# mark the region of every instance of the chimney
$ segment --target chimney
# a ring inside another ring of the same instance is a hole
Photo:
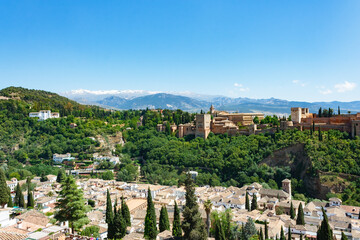
[[[17,222],[17,228],[21,229],[22,227],[22,221],[21,220]]]

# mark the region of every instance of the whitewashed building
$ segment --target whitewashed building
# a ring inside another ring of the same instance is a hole
[[[49,110],[42,110],[38,112],[31,112],[29,113],[29,117],[34,118],[39,118],[39,121],[48,120],[46,119],[53,118],[59,118],[60,116],[61,115],[57,112],[53,112],[53,113]]]

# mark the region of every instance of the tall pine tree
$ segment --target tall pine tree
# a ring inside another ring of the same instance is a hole
[[[167,208],[164,206],[163,205],[160,212],[159,225],[159,231],[162,232],[166,230],[170,230],[170,225],[168,215]]]
[[[341,240],[348,240],[347,236],[345,235],[343,231],[342,230],[341,236]]]
[[[264,240],[264,237],[262,227],[260,227],[259,238],[259,240]]]
[[[322,208],[323,218],[321,225],[317,232],[317,240],[333,240],[333,233],[331,228],[328,222],[328,218],[324,209],[325,208]]]
[[[16,187],[15,194],[14,205],[17,206],[21,208],[25,208],[25,203],[24,196],[21,190],[21,188],[19,184],[19,182]]]
[[[9,202],[10,192],[10,191],[6,183],[6,179],[5,174],[2,168],[0,168],[0,205],[3,209],[8,202]]]
[[[112,204],[110,195],[109,190],[108,188],[107,190],[107,195],[106,210],[105,220],[108,225],[113,218],[113,215]]]
[[[268,239],[269,239],[268,230],[267,219],[265,222],[265,240]]]
[[[251,211],[256,210],[258,208],[257,203],[257,197],[254,195],[253,194],[251,205]]]
[[[281,240],[286,240],[284,233],[283,226],[281,226],[280,239]]]
[[[86,213],[90,210],[88,205],[86,207],[85,201],[82,190],[78,188],[73,177],[69,176],[62,182],[61,189],[59,196],[58,201],[55,207],[56,211],[54,216],[56,220],[60,222],[64,222],[69,221],[73,234],[75,229],[81,229],[81,227],[89,223]]]
[[[28,208],[34,208],[35,202],[34,204],[34,200],[33,193],[30,191],[28,191],[28,195],[27,200],[28,200],[27,205]]]
[[[289,224],[288,231],[288,240],[292,240],[291,231],[290,225]]]
[[[292,201],[291,200],[290,211],[290,215],[291,219],[295,219],[295,212]]]
[[[126,223],[122,216],[122,215],[121,211],[116,211],[116,216],[115,214],[113,222],[114,226],[114,239],[121,239],[125,236],[126,232]]]
[[[15,206],[14,205],[11,195],[9,195],[9,199],[7,205],[7,207],[11,208]]]
[[[215,240],[226,240],[225,233],[223,227],[219,218],[217,217],[215,220]]]
[[[180,211],[178,207],[176,200],[175,202],[174,211],[173,226],[172,231],[172,235],[175,237],[180,237],[182,236],[182,232],[180,218]]]
[[[122,195],[121,200],[121,210],[122,214],[127,226],[131,226],[131,219],[130,212],[128,206],[124,200],[124,198]]]
[[[197,203],[197,199],[195,195],[195,190],[193,181],[189,174],[185,180],[186,200],[185,208],[183,212],[183,220],[182,227],[184,234],[184,238],[188,240],[203,240],[207,239],[207,235],[204,223],[202,219],[199,211],[199,207]]]
[[[245,201],[245,209],[249,211],[251,210],[250,207],[249,197],[248,192],[246,192]]]
[[[147,204],[147,211],[145,219],[145,224],[144,237],[147,239],[151,240],[155,240],[158,232],[157,233],[156,221],[157,221],[156,217],[155,208],[152,199],[150,188],[148,189]]]
[[[302,208],[302,203],[300,203],[298,209],[298,213],[296,221],[297,226],[298,225],[305,225],[304,217],[303,206]]]

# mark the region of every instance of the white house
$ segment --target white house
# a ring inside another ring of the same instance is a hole
[[[6,181],[7,185],[10,189],[10,190],[12,193],[15,192],[15,189],[18,183],[18,180],[16,178],[12,178],[10,181]]]
[[[75,160],[75,158],[70,156],[72,155],[69,153],[65,154],[53,154],[53,161],[56,163],[61,163],[65,160]]]
[[[31,112],[29,113],[29,117],[34,118],[34,117],[39,118],[39,121],[41,121],[51,118],[59,118],[60,116],[61,115],[57,112],[53,112],[53,113],[49,110],[42,110],[38,112]]]
[[[11,219],[10,217],[10,213],[11,209],[7,208],[3,208],[5,209],[0,209],[0,226],[2,227],[6,227],[12,225],[16,223],[16,220],[15,219]]]

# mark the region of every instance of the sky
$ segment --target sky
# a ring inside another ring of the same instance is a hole
[[[142,90],[172,92],[188,92],[235,97],[264,98],[275,98],[304,101],[359,101],[360,76],[360,0],[301,0],[296,1],[240,0],[215,1],[209,0],[138,0],[134,1],[118,0],[111,1],[73,0],[26,0],[20,1],[0,0],[0,88],[15,86],[52,91],[59,93],[76,89],[101,90]]]

